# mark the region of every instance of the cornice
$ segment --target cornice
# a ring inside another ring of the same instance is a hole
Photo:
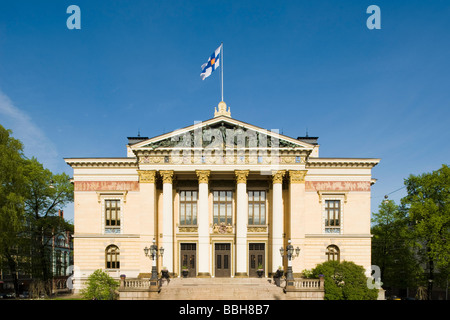
[[[137,158],[131,158],[64,158],[65,162],[73,168],[90,168],[88,167],[96,168],[100,167],[131,168],[138,168],[138,162]]]
[[[307,160],[305,168],[309,169],[310,168],[373,168],[379,163],[381,159],[369,158],[311,158],[311,157]]]

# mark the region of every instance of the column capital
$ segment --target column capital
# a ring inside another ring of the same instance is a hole
[[[273,182],[274,184],[279,183],[281,184],[283,180],[283,176],[285,175],[285,170],[277,170],[279,171],[274,171],[272,172],[272,176]]]
[[[235,170],[236,180],[237,183],[246,183],[247,181],[247,177],[249,173],[249,170]]]
[[[289,171],[290,183],[293,184],[298,184],[305,183],[305,178],[308,170],[291,170]]]
[[[139,177],[139,182],[142,183],[153,183],[155,182],[156,170],[137,170]]]
[[[163,170],[159,172],[163,180],[163,183],[168,183],[172,184],[173,182],[174,171],[172,170]]]
[[[210,170],[196,170],[196,175],[197,173],[199,183],[207,183],[209,182]]]

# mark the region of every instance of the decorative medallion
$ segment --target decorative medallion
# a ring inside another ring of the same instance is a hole
[[[231,225],[227,225],[223,222],[218,225],[216,223],[213,227],[213,233],[217,233],[222,234],[232,233],[232,227]]]

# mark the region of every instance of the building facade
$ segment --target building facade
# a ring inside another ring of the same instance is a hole
[[[293,138],[240,121],[233,119],[225,103],[221,102],[211,119],[152,138],[137,137],[129,138],[126,158],[65,158],[66,162],[73,168],[74,198],[74,239],[75,289],[81,288],[84,280],[96,269],[104,269],[117,279],[122,273],[129,277],[143,277],[151,272],[152,261],[144,254],[144,248],[150,246],[154,240],[157,246],[164,249],[157,261],[158,270],[164,267],[174,276],[179,276],[182,269],[188,267],[190,277],[254,277],[259,266],[263,268],[265,276],[269,276],[280,267],[287,268],[287,259],[280,254],[280,248],[285,248],[289,242],[301,252],[292,262],[294,276],[329,259],[349,260],[369,269],[371,264],[370,203],[373,167],[379,163],[379,159],[347,158],[320,158],[317,138],[305,137]]]

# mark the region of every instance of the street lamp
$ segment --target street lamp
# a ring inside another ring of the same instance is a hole
[[[285,250],[282,246],[280,249],[280,253],[282,257],[287,256],[288,260],[288,267],[286,275],[286,288],[291,287],[293,287],[293,281],[294,279],[292,269],[292,260],[297,257],[298,257],[300,253],[300,249],[298,246],[294,249],[293,244],[292,246],[291,241],[289,238],[288,243]],[[295,250],[295,255],[294,253]]]
[[[162,246],[158,249],[155,239],[153,238],[152,244],[150,248],[146,247],[144,249],[145,256],[150,258],[153,262],[152,263],[152,274],[150,280],[158,280],[156,262],[157,264],[158,250],[159,252],[159,256],[163,257],[164,249]]]

